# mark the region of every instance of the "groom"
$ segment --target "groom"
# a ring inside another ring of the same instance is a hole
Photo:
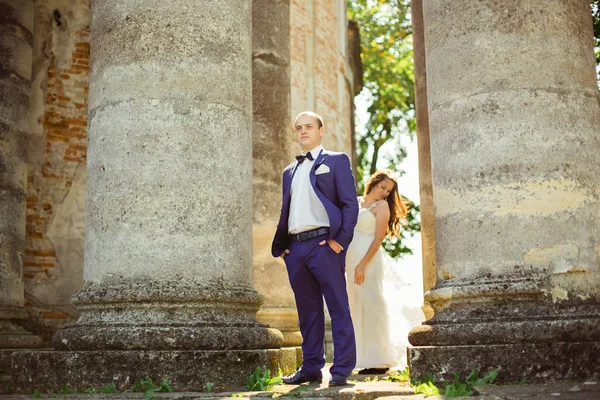
[[[297,138],[304,153],[296,157],[297,161],[288,166],[283,173],[283,198],[280,218],[272,245],[272,256],[284,258],[292,288],[294,292],[302,336],[303,366],[295,373],[282,379],[286,384],[298,384],[311,381],[322,381],[321,369],[325,366],[324,351],[325,324],[323,306],[324,296],[331,316],[334,347],[334,363],[330,370],[332,378],[328,386],[341,386],[347,384],[347,378],[355,366],[356,354],[354,331],[350,313],[345,280],[345,251],[351,242],[358,215],[357,195],[349,159],[346,154],[327,151],[320,145],[325,132],[322,117],[312,112],[302,112],[297,117],[294,124]]]

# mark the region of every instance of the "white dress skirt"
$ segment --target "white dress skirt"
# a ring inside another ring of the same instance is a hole
[[[346,274],[349,303],[355,331],[357,354],[357,368],[376,368],[385,367],[393,369],[404,369],[407,364],[408,333],[415,326],[425,320],[421,308],[423,300],[422,286],[416,282],[411,283],[408,274],[403,274],[402,267],[380,247],[365,269],[365,279],[362,285],[355,285],[354,280],[355,267],[366,253],[374,239],[376,218],[371,210],[372,206],[368,209],[361,207],[353,239],[347,251],[346,260]]]

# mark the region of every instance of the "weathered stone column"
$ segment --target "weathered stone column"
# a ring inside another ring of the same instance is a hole
[[[289,146],[292,133],[290,122],[291,106],[290,93],[291,89],[290,72],[290,0],[253,0],[252,46],[253,50],[252,82],[253,86],[253,223],[254,281],[255,287],[264,296],[265,301],[258,314],[259,320],[281,331],[284,337],[283,346],[300,346],[302,341],[294,299],[284,263],[281,259],[274,259],[271,254],[271,244],[278,221],[281,204],[281,174],[285,166],[289,164]]]
[[[251,0],[220,0],[199,4],[191,0],[165,1],[106,0],[92,3],[86,227],[84,277],[86,285],[73,300],[81,314],[76,324],[56,332],[53,345],[60,351],[43,355],[21,354],[14,357],[13,377],[19,375],[17,385],[26,385],[28,379],[82,386],[114,380],[123,385],[145,377],[170,377],[178,390],[205,390],[208,382],[216,389],[239,389],[256,366],[269,364],[267,349],[280,347],[281,333],[255,321],[261,298],[252,285],[252,197]],[[35,368],[39,375],[29,374]]]
[[[411,350],[411,373],[416,377],[432,371],[437,379],[451,377],[451,372],[464,372],[474,366],[483,371],[498,367],[500,380],[515,381],[525,376],[528,381],[555,379],[600,377],[600,366],[597,361],[600,348],[600,195],[600,98],[596,81],[589,2],[516,0],[491,2],[424,0],[427,71],[435,211],[435,227],[438,282],[426,298],[436,311],[433,319],[412,331],[410,342],[417,347]]]
[[[423,0],[411,0],[411,18],[413,31],[415,97],[416,125],[417,129],[419,170],[420,200],[420,212],[422,247],[423,285],[424,291],[429,291],[436,283],[435,250],[434,212],[432,178],[428,104],[427,103],[427,79],[425,45],[423,13]]]
[[[27,169],[26,156],[28,129],[28,116],[32,59],[33,1],[0,0],[0,349],[10,349],[38,347],[41,343],[41,338],[34,336],[19,326],[18,322],[29,317],[23,308],[24,298],[23,268],[26,216],[26,189]],[[0,350],[0,371],[10,369],[10,350]]]

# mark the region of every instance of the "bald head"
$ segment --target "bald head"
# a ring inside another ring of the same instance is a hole
[[[300,113],[299,113],[296,118],[294,124],[294,126],[296,126],[299,118],[302,116],[307,116],[315,119],[316,124],[317,122],[317,127],[320,128],[324,127],[324,124],[323,119],[320,115],[315,113],[311,111],[304,111]]]

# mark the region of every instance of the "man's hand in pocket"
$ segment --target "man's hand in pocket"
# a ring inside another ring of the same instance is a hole
[[[321,246],[326,244],[330,244],[329,245],[335,253],[339,254],[343,249],[334,239],[329,239],[331,240],[327,241],[324,240],[319,243]]]

